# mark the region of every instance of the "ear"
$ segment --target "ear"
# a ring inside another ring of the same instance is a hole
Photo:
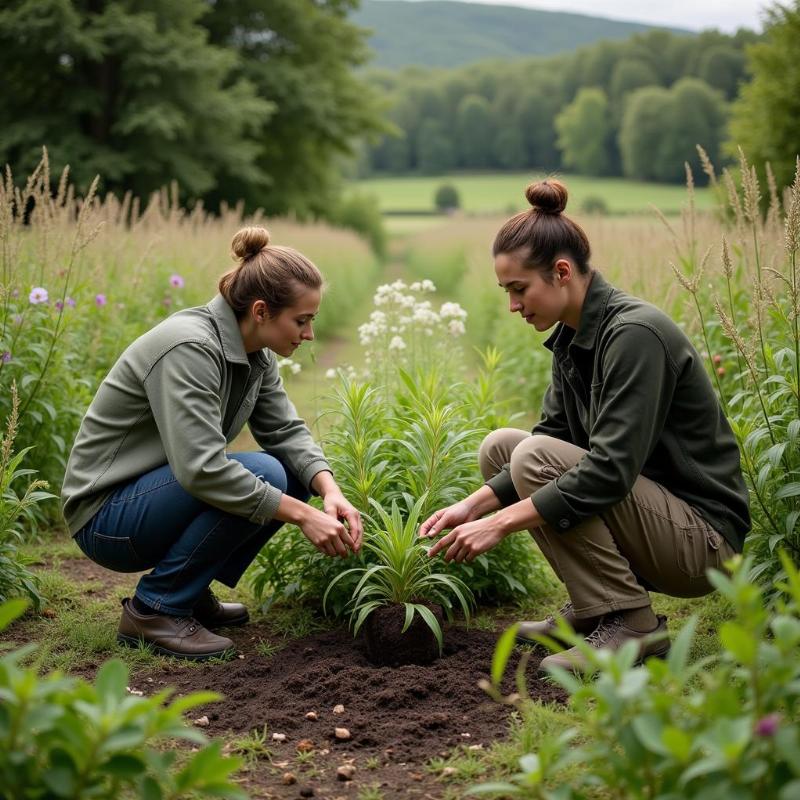
[[[554,273],[560,286],[566,285],[572,278],[574,267],[571,261],[563,257],[556,260],[554,267]]]
[[[261,300],[255,300],[251,307],[251,315],[256,323],[261,324],[269,318],[269,309],[265,301]]]

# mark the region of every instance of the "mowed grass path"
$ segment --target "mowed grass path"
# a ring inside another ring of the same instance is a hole
[[[529,182],[547,177],[545,173],[520,173],[486,173],[377,178],[353,182],[351,188],[360,192],[367,192],[377,197],[381,210],[385,213],[400,212],[431,212],[435,210],[434,196],[438,187],[446,183],[454,185],[459,192],[462,210],[469,213],[512,213],[526,208],[524,191]],[[578,212],[586,197],[595,196],[603,199],[612,215],[648,212],[653,205],[666,214],[677,214],[687,202],[686,186],[649,183],[615,178],[597,178],[559,173],[557,177],[567,185],[570,196],[567,211]],[[710,209],[713,205],[713,196],[707,188],[696,189],[696,204],[699,209]]]

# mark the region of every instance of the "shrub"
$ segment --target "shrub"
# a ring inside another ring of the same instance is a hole
[[[452,184],[442,184],[435,190],[434,201],[435,207],[441,212],[451,212],[461,207],[460,198],[457,188]]]
[[[127,668],[120,660],[110,660],[101,667],[93,684],[56,673],[42,676],[21,664],[36,646],[31,644],[0,657],[0,782],[2,797],[96,798],[114,800],[119,797],[176,798],[189,796],[243,798],[248,796],[228,779],[239,766],[241,760],[222,756],[219,743],[208,744],[204,735],[184,723],[182,713],[220,697],[210,692],[196,693],[168,703],[170,689],[146,698],[129,693]],[[201,749],[178,762],[176,752],[154,746],[175,739],[186,739]],[[25,603],[19,600],[0,605],[0,631],[24,611]]]
[[[586,798],[592,790],[604,796],[699,800],[766,797],[789,800],[800,793],[800,570],[782,553],[786,581],[779,586],[786,596],[771,610],[763,592],[747,578],[752,563],[735,558],[731,578],[713,570],[709,575],[716,588],[732,603],[736,616],[719,628],[720,653],[690,663],[689,655],[696,622],[693,618],[677,636],[667,660],[650,659],[644,666],[633,667],[637,647],[632,641],[617,652],[582,646],[598,672],[596,680],[585,682],[558,668],[551,668],[551,677],[569,692],[571,709],[582,724],[557,737],[544,737],[537,754],[528,754],[520,760],[521,772],[506,783],[485,784],[472,790],[476,794],[498,793],[531,798]],[[496,697],[513,643],[514,627],[505,633],[496,650],[490,690]],[[580,766],[578,777],[567,785],[561,772]],[[583,641],[573,634],[569,638],[574,644]]]
[[[586,214],[607,215],[609,212],[609,208],[607,202],[602,196],[596,195],[587,195],[582,201],[580,205],[580,211]]]
[[[376,196],[369,194],[351,193],[341,199],[331,210],[328,215],[330,220],[334,225],[353,230],[368,241],[372,250],[378,257],[383,258],[386,253],[386,233],[378,200]]]

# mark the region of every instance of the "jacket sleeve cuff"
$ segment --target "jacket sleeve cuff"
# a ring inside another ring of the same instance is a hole
[[[260,501],[255,511],[250,518],[250,521],[263,526],[275,517],[283,494],[283,492],[270,484],[264,484],[264,492]]]
[[[316,475],[320,472],[325,471],[333,472],[328,462],[323,458],[317,458],[304,466],[297,477],[301,484],[307,487],[312,495],[316,494],[312,488],[311,483]]]
[[[555,480],[537,490],[531,495],[531,499],[538,512],[549,526],[558,532],[565,532],[582,521],[564,499]]]
[[[520,498],[513,484],[510,473],[509,465],[504,465],[503,469],[496,475],[484,483],[491,488],[498,498],[503,508],[520,501]]]

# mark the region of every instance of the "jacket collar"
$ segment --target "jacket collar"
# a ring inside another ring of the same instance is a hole
[[[252,366],[253,362],[264,369],[268,364],[268,360],[263,350],[252,354],[253,360],[249,358],[246,352],[237,320],[232,308],[221,294],[217,294],[207,305],[220,335],[220,339],[224,356],[227,361]]]
[[[563,323],[559,323],[552,335],[544,342],[544,346],[552,351],[565,349],[570,346],[579,348],[589,351],[595,347],[597,337],[607,304],[613,288],[602,276],[599,272],[593,270],[590,283],[585,297],[577,330],[572,329]]]

